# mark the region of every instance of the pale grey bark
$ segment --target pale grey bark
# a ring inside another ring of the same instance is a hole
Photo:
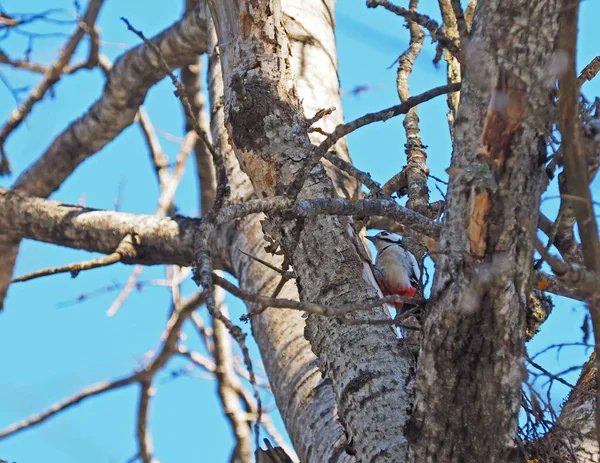
[[[572,390],[564,405],[555,427],[550,433],[546,441],[555,448],[562,450],[562,454],[570,454],[575,456],[575,461],[579,463],[598,463],[600,456],[596,427],[596,412],[597,370],[594,357],[584,366],[580,377],[576,384],[576,389]]]
[[[201,220],[178,216],[173,218],[99,210],[61,203],[57,201],[28,197],[11,190],[0,189],[0,233],[9,230],[21,237],[68,247],[106,254],[114,253],[123,238],[133,233],[136,255],[132,260],[125,259],[123,263],[152,264],[173,264],[188,266],[193,262],[192,246],[194,233]]]
[[[276,402],[296,451],[303,462],[322,461],[341,462],[354,460],[345,451],[347,443],[343,428],[337,420],[335,399],[330,383],[324,380],[318,368],[318,362],[303,334],[305,321],[297,310],[266,309],[261,315],[252,318],[252,330],[260,350]],[[218,230],[215,246],[217,260],[234,275],[238,278],[240,287],[257,294],[272,295],[281,280],[280,275],[245,255],[240,250],[260,258],[278,267],[282,266],[282,258],[267,253],[260,222],[265,216],[253,215],[234,223],[229,223]],[[229,143],[225,127],[223,107],[223,84],[215,33],[212,24],[209,28],[209,87],[211,102],[211,127],[212,135],[226,162],[234,202],[247,200],[254,195],[250,180],[241,169]],[[339,90],[336,77],[328,93],[319,95],[320,101],[329,104],[339,104]],[[281,289],[278,296],[290,299],[299,299],[295,283],[289,281]],[[323,46],[324,52],[335,54],[335,43],[329,42]],[[312,54],[305,63],[311,68],[324,65],[319,61],[314,61]],[[308,104],[315,104],[310,92],[303,100]],[[318,23],[309,25],[310,31],[324,26]],[[301,13],[294,21],[305,21]],[[330,74],[324,77],[328,83],[333,80]],[[318,7],[324,8],[324,4],[313,3]],[[255,307],[249,305],[248,310],[252,311]]]
[[[549,89],[535,70],[543,69],[550,58],[558,26],[557,1],[487,0],[479,2],[474,22],[474,34],[467,57],[463,92],[455,126],[455,142],[442,232],[431,301],[426,310],[410,438],[416,461],[485,461],[494,462],[517,461],[519,457],[515,440],[521,385],[524,378],[523,362],[526,306],[530,287],[532,246],[541,192],[544,185],[545,135],[549,127]]]
[[[306,123],[290,71],[288,42],[281,26],[282,13],[278,2],[242,1],[209,2],[215,21],[219,39],[225,87],[225,120],[240,164],[252,181],[255,193],[261,196],[270,196],[288,191],[312,154]],[[360,461],[383,460],[404,460],[409,449],[403,435],[412,388],[410,381],[414,360],[411,353],[400,343],[393,329],[381,326],[344,326],[334,320],[312,315],[307,318],[306,335],[335,391],[339,417]],[[377,298],[378,291],[362,246],[349,220],[335,217],[318,217],[297,221],[269,220],[264,228],[284,250],[295,270],[302,300],[334,305]],[[331,197],[335,194],[332,182],[320,166],[312,171],[299,197]],[[386,311],[381,307],[366,315],[384,317]]]

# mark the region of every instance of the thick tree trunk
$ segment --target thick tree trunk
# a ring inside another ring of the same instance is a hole
[[[253,1],[210,2],[219,39],[225,86],[225,114],[229,133],[241,165],[252,181],[255,193],[260,196],[271,196],[288,191],[310,157],[312,146],[308,138],[306,121],[292,79],[288,42],[281,25],[283,19],[279,2]],[[411,392],[412,355],[399,343],[395,330],[384,326],[357,326],[341,325],[338,321],[316,316],[308,316],[306,335],[335,391],[339,416],[360,461],[403,461],[409,450],[403,434]],[[361,245],[349,219],[327,216],[291,222],[273,216],[262,226],[284,250],[295,271],[302,300],[334,305],[375,299],[379,295],[370,268],[357,247]],[[332,182],[321,166],[317,166],[308,178],[299,197],[332,197],[335,193]],[[382,318],[387,315],[382,306],[361,316]],[[311,461],[323,461],[323,455],[313,455]]]
[[[409,434],[416,461],[477,461],[496,462],[517,461],[516,431],[521,386],[525,372],[523,364],[526,304],[530,288],[532,249],[541,191],[544,184],[544,165],[550,106],[549,90],[554,80],[542,81],[542,74],[533,71],[547,68],[558,26],[557,1],[487,0],[478,3],[472,40],[465,48],[466,71],[455,130],[454,148],[445,215],[431,301],[427,308],[417,379],[415,409]]]
[[[304,336],[305,321],[300,312],[281,309],[268,309],[252,319],[252,330],[259,347],[278,407],[298,455],[303,462],[321,461],[348,462],[355,460],[345,452],[347,441],[343,428],[337,418],[337,409],[331,384],[322,377],[316,358]],[[219,251],[214,257],[238,279],[240,287],[253,293],[271,295],[281,280],[281,276],[239,251],[240,250],[266,261],[277,267],[282,267],[282,258],[267,253],[260,223],[264,215],[253,215],[220,228],[215,248]],[[304,76],[312,78],[311,73],[296,73],[296,82],[302,82],[300,93],[305,105],[316,108],[318,104],[340,107],[336,62],[330,60],[324,63],[322,55],[336,56],[332,24],[324,20],[327,11],[325,3],[314,1],[312,11],[320,20],[312,20],[306,29],[315,34],[329,32],[330,40],[320,39],[320,48],[303,41],[304,52],[295,56],[304,56],[303,66],[310,68],[332,67],[331,72],[322,76],[323,88],[303,80]],[[254,193],[249,179],[242,171],[229,143],[224,123],[222,75],[214,35],[209,26],[209,87],[211,98],[211,128],[213,137],[225,159],[234,203],[250,199]],[[287,282],[279,293],[279,297],[298,300],[298,292],[294,282]],[[330,127],[342,120],[340,111],[322,121]],[[307,22],[304,8],[293,19],[295,26]],[[292,63],[295,69],[301,68],[300,61],[297,57]],[[248,311],[257,308],[249,305]]]

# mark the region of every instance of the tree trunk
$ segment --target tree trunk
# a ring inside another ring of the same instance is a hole
[[[449,171],[450,183],[431,300],[427,307],[417,376],[415,409],[409,434],[416,461],[473,461],[502,462],[518,460],[516,437],[520,392],[525,373],[523,362],[526,306],[530,287],[531,266],[540,195],[544,184],[546,139],[549,132],[550,88],[534,70],[547,68],[558,26],[557,1],[488,0],[479,2],[474,21],[474,36],[465,48],[466,72],[455,128],[454,153]]]
[[[276,402],[296,451],[303,462],[319,461],[350,462],[354,458],[345,452],[347,441],[344,430],[337,418],[337,409],[331,383],[322,377],[317,360],[304,336],[305,321],[300,312],[282,309],[268,309],[252,318],[252,330],[259,347]],[[243,254],[240,250],[264,260],[277,267],[282,267],[282,258],[267,253],[260,222],[265,216],[261,214],[251,216],[220,228],[215,248],[219,254],[215,256],[220,264],[238,278],[240,287],[254,293],[272,295],[282,276]],[[323,56],[336,56],[332,24],[326,20],[328,8],[323,2],[314,2],[313,8],[294,13],[293,28],[307,22],[305,12],[311,11],[311,23],[304,28],[314,34],[321,32],[320,47],[305,41],[292,42],[294,48],[303,47],[305,51],[296,54],[292,64],[295,69],[327,68],[331,71],[320,76],[322,86],[311,83],[311,72],[296,72],[296,81],[300,83],[300,94],[306,107],[314,108],[321,104],[340,107],[338,78],[334,60],[323,61]],[[224,123],[222,75],[213,31],[209,30],[209,87],[211,99],[211,126],[213,138],[224,156],[231,186],[233,203],[251,199],[254,193],[248,177],[241,169],[229,143]],[[280,290],[279,297],[298,300],[298,292],[294,282],[288,282]],[[328,128],[336,125],[342,119],[340,110],[322,121]],[[257,309],[251,303],[247,311]],[[341,155],[348,155],[343,149]]]
[[[309,160],[312,146],[307,133],[307,125],[292,78],[288,42],[282,27],[282,12],[278,2],[250,1],[209,2],[215,21],[219,39],[225,87],[225,117],[228,131],[241,166],[252,181],[255,193],[263,197],[290,192]],[[403,430],[408,414],[407,409],[412,389],[410,380],[414,362],[411,353],[400,343],[394,330],[387,326],[344,325],[336,320],[310,315],[307,320],[306,335],[333,387],[338,405],[338,415],[346,430],[351,444],[362,461],[383,460],[405,460],[408,449]],[[364,249],[353,229],[351,219],[325,216],[296,221],[286,221],[274,214],[262,227],[284,251],[295,271],[302,300],[332,305],[372,300],[380,296],[368,263],[363,259]],[[335,193],[333,183],[319,164],[310,173],[298,197],[332,197]],[[386,314],[383,306],[355,317],[385,318]],[[323,455],[316,455],[317,461],[322,461]]]

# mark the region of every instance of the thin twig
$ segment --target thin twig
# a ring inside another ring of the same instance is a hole
[[[43,99],[45,95],[60,78],[65,68],[68,64],[79,43],[86,33],[90,33],[92,29],[104,0],[91,0],[83,17],[79,22],[77,29],[71,36],[62,50],[58,59],[48,71],[44,77],[32,91],[29,97],[13,112],[0,132],[0,155],[3,161],[3,165],[7,166],[7,159],[4,152],[4,145],[8,137],[25,119],[31,111],[34,105]],[[11,172],[9,170],[4,172],[0,171],[0,175]]]
[[[106,315],[110,317],[114,316],[118,312],[122,305],[129,296],[138,283],[138,280],[144,268],[143,266],[138,264],[134,269],[132,273],[129,277],[125,285],[122,290],[117,297],[106,311]]]
[[[551,373],[546,369],[542,366],[531,359],[531,358],[527,357],[527,362],[531,364],[532,366],[540,371],[551,379],[560,383],[572,389],[578,390],[578,391],[587,395],[594,395],[570,383],[559,376]],[[577,367],[578,369],[581,367]]]
[[[459,91],[461,87],[460,83],[441,86],[429,90],[419,95],[414,96],[402,103],[375,113],[368,114],[346,124],[338,125],[334,131],[319,145],[314,148],[303,169],[296,175],[296,179],[292,183],[289,188],[290,197],[295,198],[303,185],[308,174],[316,164],[327,152],[331,148],[336,144],[338,140],[352,132],[366,125],[376,122],[385,121],[401,114],[405,114],[413,107],[441,95],[451,92]]]
[[[351,324],[354,322],[345,316],[351,312],[366,311],[384,304],[398,303],[401,302],[413,305],[423,304],[426,300],[419,298],[412,298],[395,295],[363,303],[349,304],[336,307],[329,307],[318,304],[298,301],[287,299],[272,298],[250,293],[239,288],[220,276],[213,274],[213,281],[234,295],[246,301],[259,304],[263,307],[254,310],[242,316],[242,320],[247,320],[263,311],[267,307],[291,309],[331,317],[339,317]],[[387,323],[391,322],[386,319]],[[362,323],[361,319],[358,323]]]
[[[436,40],[452,53],[457,56],[460,51],[458,44],[453,40],[445,35],[438,23],[427,15],[421,14],[393,4],[386,0],[367,0],[367,8],[374,8],[381,6],[394,13],[418,24],[430,32],[432,38]]]
[[[373,195],[378,195],[381,191],[381,187],[378,182],[374,181],[369,173],[360,170],[350,163],[339,157],[335,151],[327,151],[324,156],[324,158],[331,162],[334,166],[355,178],[367,187]]]
[[[130,259],[134,259],[136,254],[134,239],[131,234],[127,234],[120,243],[114,253],[94,259],[78,263],[72,263],[65,266],[49,268],[35,271],[13,279],[11,283],[23,282],[50,275],[62,273],[71,273],[72,278],[76,278],[81,271],[108,266],[120,262],[125,258]]]
[[[217,211],[221,208],[229,190],[227,177],[223,158],[220,152],[216,150],[206,132],[199,125],[188,98],[186,89],[179,79],[175,75],[171,69],[157,46],[152,42],[140,31],[134,28],[126,18],[122,17],[121,19],[127,26],[128,30],[132,31],[150,47],[154,50],[163,67],[176,89],[176,95],[181,101],[189,118],[193,121],[193,127],[198,136],[212,155],[217,175],[217,191],[213,208],[213,212]]]
[[[292,272],[287,272],[284,270],[273,265],[266,261],[246,252],[241,249],[238,248],[238,251],[251,259],[256,261],[257,262],[278,273],[282,276]]]

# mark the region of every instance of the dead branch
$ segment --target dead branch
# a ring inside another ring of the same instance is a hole
[[[408,198],[407,207],[429,217],[429,190],[427,183],[429,169],[426,163],[427,157],[422,141],[419,126],[418,110],[416,106],[409,109],[403,121],[407,142],[405,146],[405,151],[407,158],[407,165],[403,170],[406,176]],[[408,80],[413,69],[413,65],[421,51],[424,38],[424,34],[419,25],[412,20],[408,20],[410,35],[409,48],[400,56],[397,77],[397,90],[401,102],[407,101],[410,97]],[[412,0],[409,4],[409,11],[416,14],[417,0]]]
[[[578,80],[577,78],[579,86],[583,85],[585,82],[590,81],[595,77],[600,70],[600,56],[596,56],[588,65],[584,67],[584,68],[579,75]]]
[[[203,292],[206,298],[206,305],[209,312],[213,318],[222,322],[241,349],[244,361],[250,377],[250,382],[253,389],[257,405],[257,418],[255,422],[255,438],[257,446],[259,441],[261,416],[263,411],[262,402],[258,388],[251,358],[245,341],[246,335],[238,326],[234,324],[220,311],[216,305],[214,297],[213,274],[213,268],[210,254],[207,250],[208,232],[203,237],[200,231],[196,237],[194,249],[196,259],[195,260],[196,265],[194,274],[196,282],[204,288]]]
[[[135,239],[131,234],[127,234],[119,244],[114,252],[105,256],[80,263],[73,263],[65,266],[46,269],[35,271],[12,280],[12,283],[28,281],[36,278],[59,273],[70,273],[72,278],[76,278],[81,271],[107,266],[120,262],[123,258],[132,259],[136,259]]]
[[[201,215],[204,216],[211,209],[215,199],[217,184],[216,174],[212,156],[204,143],[197,142],[195,145],[195,158],[199,183]],[[205,109],[205,99],[201,87],[201,62],[198,57],[194,62],[181,68],[180,78],[187,94],[187,98],[190,103],[191,108],[199,124],[208,135],[209,129],[208,115]],[[186,132],[193,131],[194,119],[189,117],[183,106],[182,107],[185,118],[185,128]],[[196,5],[196,0],[186,0],[186,11],[191,9]],[[207,14],[207,21],[211,21],[209,13]]]
[[[468,40],[468,31],[470,27],[465,19],[462,7],[459,0],[438,0],[440,11],[442,15],[444,32],[448,37],[461,45],[463,39]],[[462,73],[461,63],[447,48],[442,55],[447,64],[446,75],[449,84],[461,81]],[[447,95],[448,110],[447,116],[451,139],[454,140],[454,124],[460,99],[460,93],[453,93]]]
[[[369,173],[360,170],[348,162],[339,157],[335,151],[327,151],[324,156],[324,158],[331,162],[335,166],[339,169],[345,172],[356,179],[370,190],[371,194],[377,196],[381,191],[381,187],[378,182],[374,181]]]
[[[242,387],[241,382],[235,372],[231,339],[227,328],[218,318],[213,318],[213,332],[214,348],[213,355],[216,367],[215,374],[218,385],[218,392],[223,408],[224,413],[229,422],[236,440],[236,449],[240,463],[252,463],[252,435],[250,426],[245,416],[246,414],[242,408],[239,399],[239,391]],[[225,303],[225,291],[221,288],[215,288],[215,309],[225,317],[229,318],[228,308]],[[259,418],[263,411],[257,409],[257,414]]]

